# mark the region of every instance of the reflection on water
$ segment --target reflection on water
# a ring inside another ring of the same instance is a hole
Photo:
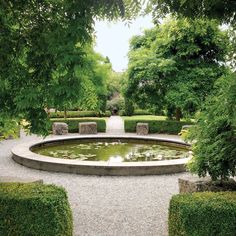
[[[83,143],[76,142],[50,146],[39,147],[34,149],[33,151],[39,154],[53,157],[57,158],[72,159],[84,160],[93,161],[108,161],[114,163],[126,162],[135,161],[156,161],[173,159],[186,158],[191,155],[191,151],[185,149],[164,145],[154,143],[150,144],[144,141],[141,143],[135,143],[135,141],[130,142],[122,141],[118,140],[118,141],[95,142]]]
[[[120,156],[111,156],[108,161],[111,163],[119,163],[123,161],[123,158]]]

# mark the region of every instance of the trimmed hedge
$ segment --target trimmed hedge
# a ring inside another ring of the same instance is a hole
[[[106,132],[106,120],[102,118],[90,118],[92,119],[86,118],[74,118],[62,119],[58,118],[60,119],[51,119],[52,125],[54,121],[55,122],[64,122],[68,124],[68,131],[71,133],[78,133],[79,129],[79,123],[84,122],[96,122],[97,124],[97,131],[100,132]]]
[[[134,111],[132,115],[153,115],[153,113],[147,110],[138,109],[134,110]],[[127,115],[126,114],[125,110],[120,110],[119,113],[119,115],[123,116]]]
[[[137,109],[136,111],[135,109],[133,115],[153,115],[153,113],[147,110]]]
[[[236,192],[200,192],[202,193],[185,194],[181,194],[173,196],[170,202],[169,213],[169,236],[236,236]]]
[[[33,184],[11,183],[0,183],[0,235],[5,236],[40,236],[72,236],[73,230],[72,213],[68,201],[67,195],[64,189],[53,185]]]
[[[67,111],[67,118],[71,118],[84,117],[107,117],[111,116],[111,112],[109,111],[104,112],[106,113],[99,113],[95,111]],[[56,112],[50,112],[50,118],[64,118],[64,113],[63,111],[60,111]]]
[[[129,119],[124,119],[124,122],[125,132],[136,132],[136,124],[140,122],[149,124],[149,133],[159,133],[178,134],[181,130],[183,125],[190,125],[194,123],[190,122],[179,121],[165,120],[154,120],[136,119],[131,120]]]

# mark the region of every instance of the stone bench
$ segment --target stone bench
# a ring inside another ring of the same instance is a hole
[[[149,132],[149,127],[148,123],[137,123],[136,127],[136,131],[137,135],[147,135]]]
[[[95,122],[83,122],[79,123],[79,134],[97,134],[97,123]]]
[[[68,125],[66,123],[60,122],[54,122],[52,127],[53,131],[53,134],[56,135],[64,135],[68,134]]]
[[[236,183],[234,179],[230,179],[227,181],[223,181],[222,183],[219,181],[212,181],[210,177],[198,178],[200,177],[194,176],[190,176],[188,177],[179,178],[178,180],[179,186],[179,193],[188,193],[199,192],[210,191],[214,192],[223,191],[236,191]]]

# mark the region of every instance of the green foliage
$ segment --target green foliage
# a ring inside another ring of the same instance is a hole
[[[164,109],[168,111],[168,115],[171,117],[175,116],[178,121],[183,114],[186,117],[191,115],[198,110],[213,87],[214,82],[226,71],[222,63],[225,59],[228,49],[226,45],[230,43],[226,33],[219,30],[217,21],[211,20],[205,20],[201,19],[191,20],[184,19],[176,20],[168,20],[154,28],[145,32],[143,36],[135,36],[131,41],[131,50],[129,54],[128,76],[129,80],[126,92],[126,97],[133,100],[140,108],[147,109],[152,109],[157,114]]]
[[[20,128],[19,122],[18,122],[15,120],[8,119],[8,118],[3,116],[1,117],[0,118],[0,140],[3,139],[10,137],[14,137],[15,138],[19,136]]]
[[[86,117],[102,117],[100,116],[107,117],[108,117],[112,114],[108,111],[104,112],[106,113],[101,113],[94,111],[68,111],[67,114],[67,118],[71,118]],[[57,112],[50,112],[50,118],[64,118],[64,112],[59,111]]]
[[[125,101],[125,106],[124,115],[131,116],[134,114],[134,105],[132,100],[127,98],[126,96]]]
[[[137,116],[144,115],[144,116],[149,115],[153,115],[153,112],[146,110],[139,109],[135,109],[133,113],[133,116]],[[126,116],[125,110],[121,110],[119,113],[119,115],[124,116]]]
[[[141,122],[142,123],[148,123],[149,127],[149,132],[152,133],[159,133],[178,134],[181,130],[183,125],[188,125],[193,124],[192,122],[178,121],[163,120],[139,119],[141,118],[128,119],[124,118],[124,122],[125,132],[136,132],[136,127],[137,123]]]
[[[95,108],[104,112],[104,99],[105,90],[103,86],[103,66],[94,65],[94,53],[90,51],[87,45],[91,45],[93,39],[94,23],[94,18],[101,18],[116,19],[121,16],[129,19],[136,14],[140,7],[138,1],[125,0],[101,0],[77,1],[63,0],[59,1],[51,0],[15,1],[11,0],[0,2],[0,26],[1,30],[0,39],[1,48],[0,49],[0,99],[1,115],[6,112],[9,120],[14,120],[20,118],[26,118],[30,123],[30,132],[47,135],[49,123],[45,109],[51,107],[64,109],[78,103],[83,108],[90,109]],[[102,99],[103,104],[99,104]],[[92,72],[93,77],[90,76]]]
[[[106,59],[97,53],[93,50],[91,45],[83,45],[83,48],[80,44],[76,44],[76,48],[84,52],[84,56],[80,59],[83,59],[83,63],[82,67],[78,62],[74,67],[74,72],[73,89],[71,89],[71,83],[68,83],[68,79],[64,80],[58,80],[63,83],[55,84],[54,85],[51,93],[53,97],[52,99],[54,102],[50,105],[58,110],[62,110],[68,107],[76,107],[79,109],[85,110],[87,109],[94,110],[98,112],[105,112],[106,108],[107,88],[107,81],[108,77],[111,72],[111,68],[110,64],[106,63]],[[64,96],[64,99],[58,99]]]
[[[122,86],[124,77],[124,74],[120,72],[116,72],[112,71],[109,76],[107,81],[108,99],[110,100],[115,96],[117,96],[117,94],[121,94],[122,90]]]
[[[189,138],[196,141],[193,146],[194,156],[189,166],[190,170],[200,176],[210,175],[213,180],[218,178],[225,179],[231,176],[235,176],[236,164],[236,107],[236,76],[235,73],[219,79],[216,84],[215,92],[206,102],[204,109],[198,117],[197,126],[193,129]]]
[[[108,97],[107,106],[107,110],[109,110],[112,112],[116,111],[120,113],[118,114],[121,114],[121,111],[124,110],[124,99],[123,92],[125,85],[126,79],[125,74],[120,72],[116,72],[112,71],[110,74],[110,75],[107,82],[108,84],[108,94],[107,99]]]
[[[110,75],[112,72],[111,64],[107,61],[108,60],[99,54],[94,52],[94,51],[91,47],[88,54],[87,52],[87,58],[86,56],[87,61],[86,63],[88,67],[87,72],[88,78],[92,81],[94,89],[94,92],[90,95],[86,92],[81,98],[82,98],[82,102],[87,98],[90,96],[93,96],[95,93],[97,97],[96,104],[94,108],[94,109],[101,112],[105,112],[106,110],[107,92],[108,94],[107,88],[107,84],[109,84],[108,80]],[[79,106],[81,110],[83,107]]]
[[[68,201],[67,195],[64,189],[53,185],[31,184],[9,183],[0,183],[0,235],[23,236],[29,235],[34,236],[72,236],[73,230],[72,213]]]
[[[152,115],[152,112],[148,111],[149,110],[135,109],[133,115]]]
[[[127,120],[133,120],[137,119],[148,120],[167,120],[167,117],[165,116],[147,115],[134,115],[132,116],[125,116],[124,118]]]
[[[224,23],[236,22],[235,10],[236,12],[236,2],[233,0],[223,0],[225,1],[217,0],[206,0],[208,1],[202,0],[174,0],[176,1],[168,0],[150,0],[149,3],[148,10],[152,12],[156,19],[164,17],[170,13],[177,14],[180,16],[192,17],[197,18],[202,17],[206,17],[220,20]]]
[[[51,119],[51,126],[53,122],[64,122],[68,124],[68,129],[70,133],[78,133],[79,131],[79,123],[84,122],[96,122],[97,124],[97,131],[100,132],[106,132],[106,120],[101,118],[70,118],[66,119],[54,118],[56,119]]]
[[[181,194],[173,196],[170,202],[169,213],[169,236],[227,236],[234,236],[236,231],[236,192],[219,192],[215,193],[211,192],[201,192],[203,193],[185,194]]]
[[[107,110],[111,111],[111,112],[115,110],[119,111],[124,109],[124,98],[120,96],[118,96],[114,97],[111,101],[110,99],[107,103]]]

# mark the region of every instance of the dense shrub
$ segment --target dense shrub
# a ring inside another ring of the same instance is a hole
[[[123,110],[124,108],[124,98],[120,96],[116,97],[111,100],[107,101],[107,110],[111,111],[112,113],[115,110],[120,111],[118,110]]]
[[[151,111],[139,109],[138,109],[134,110],[133,116],[134,115],[153,115],[153,113]]]
[[[200,114],[197,121],[197,125],[192,129],[190,129],[190,134],[189,139],[196,141],[193,146],[194,155],[189,165],[190,171],[197,174],[200,176],[205,176],[209,174],[213,180],[220,179],[225,179],[236,175],[236,103],[236,73],[220,78],[215,85],[215,91],[214,95],[209,96],[205,104],[204,109]]]
[[[170,202],[169,213],[169,236],[226,236],[235,236],[236,230],[236,192],[219,192],[215,193],[211,192],[201,192],[203,193],[186,194],[182,194],[173,196]]]
[[[107,117],[111,116],[111,112],[109,111],[104,112],[106,113],[101,113],[94,111],[67,111],[67,118],[71,118],[84,117]],[[64,118],[64,113],[63,111],[59,111],[57,112],[51,112],[50,114],[50,118]]]
[[[133,113],[134,117],[136,115],[153,115],[154,113],[150,111],[146,110],[139,109],[135,109]],[[119,115],[124,116],[126,115],[125,110],[121,110],[120,112],[119,110]]]
[[[177,134],[180,132],[183,125],[187,125],[194,124],[191,122],[178,121],[166,120],[154,120],[136,119],[131,120],[129,119],[124,119],[124,122],[125,132],[136,132],[136,125],[138,122],[147,123],[149,124],[149,132],[152,133],[162,133]]]
[[[91,119],[85,118],[74,118],[62,119],[58,118],[60,119],[51,119],[51,122],[64,122],[68,124],[68,128],[70,133],[78,133],[79,129],[79,123],[84,122],[96,122],[97,124],[97,131],[100,132],[105,132],[106,130],[106,123],[105,119],[99,118],[89,118]]]
[[[71,209],[68,202],[67,195],[64,189],[53,185],[31,184],[9,183],[0,183],[0,235],[5,236],[40,236],[72,236],[73,229]]]
[[[6,119],[5,117],[1,117],[0,115],[0,142],[3,139],[16,138],[20,136],[20,127],[19,123],[15,120]]]
[[[124,108],[125,115],[130,116],[132,116],[134,113],[134,105],[133,101],[127,98],[125,100],[125,110]]]

